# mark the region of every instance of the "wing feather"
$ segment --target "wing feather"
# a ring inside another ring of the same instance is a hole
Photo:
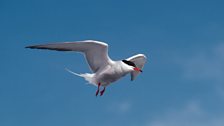
[[[38,45],[28,46],[25,48],[38,49],[44,49],[60,51],[73,51],[80,52],[84,53],[87,61],[92,71],[95,72],[99,70],[100,68],[101,67],[111,62],[111,60],[108,55],[108,46],[106,43],[98,41],[90,40],[84,40],[86,41],[69,42],[55,43]]]

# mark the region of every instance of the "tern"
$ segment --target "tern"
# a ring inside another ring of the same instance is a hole
[[[85,41],[67,42],[54,43],[46,44],[34,45],[25,47],[25,48],[36,49],[44,49],[60,51],[70,51],[81,52],[85,57],[90,68],[92,72],[92,73],[77,74],[72,71],[68,69],[65,69],[69,72],[75,75],[82,77],[91,84],[97,86],[97,90],[95,94],[97,97],[99,93],[100,92],[100,97],[104,94],[106,87],[112,83],[118,80],[122,77],[130,73],[131,75],[131,80],[133,81],[138,75],[138,74],[142,72],[143,67],[146,62],[146,56],[143,54],[138,54],[126,59],[121,60],[117,61],[111,60],[111,59],[108,55],[108,44],[107,44],[103,42],[92,40],[83,40]],[[104,88],[100,91],[100,87]]]

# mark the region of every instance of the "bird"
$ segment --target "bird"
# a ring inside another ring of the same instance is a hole
[[[43,49],[61,51],[70,51],[79,52],[83,54],[86,59],[87,62],[91,71],[93,71],[90,73],[78,74],[66,68],[66,70],[72,74],[76,75],[83,78],[88,82],[91,84],[96,86],[97,88],[95,95],[96,97],[100,92],[100,96],[102,96],[103,95],[105,91],[107,86],[123,77],[128,74],[130,73],[131,77],[131,81],[135,80],[135,79],[139,74],[143,72],[142,70],[147,59],[145,55],[143,54],[137,54],[129,58],[124,59],[115,61],[111,59],[108,55],[108,44],[104,42],[93,40],[82,40],[84,41],[64,42],[60,42],[45,44],[43,44],[27,46],[24,48],[37,49]]]

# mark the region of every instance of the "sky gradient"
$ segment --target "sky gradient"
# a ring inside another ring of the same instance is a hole
[[[114,1],[96,0],[69,0],[65,1],[59,0],[0,0],[0,36],[1,42],[0,59],[0,126],[82,126],[160,126],[224,126],[224,120],[224,34],[224,2],[217,0],[210,1],[192,0],[168,0],[159,0],[155,1],[143,0]],[[84,58],[81,54],[72,52],[64,52],[24,49],[25,46],[45,43],[84,40],[88,39],[103,41],[109,44],[109,54],[112,59],[119,60],[140,53],[145,54],[148,58],[142,74],[134,81],[130,82],[130,76],[125,77],[108,87],[103,97],[95,97],[96,87],[87,84],[85,80],[66,72],[63,68],[68,68],[75,72],[80,73],[90,72]]]

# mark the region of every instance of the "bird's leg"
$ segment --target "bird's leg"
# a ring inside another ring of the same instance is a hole
[[[101,97],[104,93],[106,88],[104,87],[102,91],[100,91],[100,95]]]
[[[95,95],[98,96],[98,95],[100,88],[101,83],[98,83],[98,87]]]

